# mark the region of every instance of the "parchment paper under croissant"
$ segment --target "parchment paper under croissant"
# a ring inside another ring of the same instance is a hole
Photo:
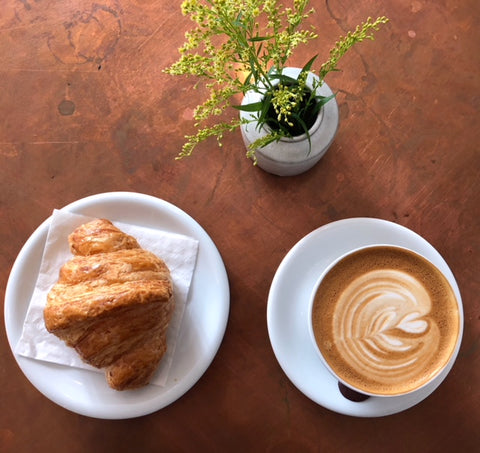
[[[78,227],[69,237],[69,244],[74,257],[62,267],[58,281],[49,292],[44,312],[45,325],[47,329],[75,349],[84,361],[98,368],[104,368],[108,385],[117,390],[132,389],[146,385],[157,368],[167,348],[166,332],[174,310],[173,288],[169,270],[164,262],[153,254],[141,248],[135,239],[119,230],[109,220],[97,219]]]

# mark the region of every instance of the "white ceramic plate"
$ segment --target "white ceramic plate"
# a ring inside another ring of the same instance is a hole
[[[310,399],[326,408],[339,413],[361,417],[374,417],[390,415],[402,411],[415,405],[431,394],[442,382],[452,367],[459,350],[463,328],[463,315],[460,293],[452,272],[441,256],[426,240],[405,227],[383,220],[368,218],[353,218],[330,223],[313,231],[298,242],[287,254],[281,263],[273,279],[268,298],[267,315],[268,331],[273,349],[280,366],[295,386]],[[318,278],[331,262],[355,248],[379,243],[406,247],[417,252],[433,262],[447,277],[460,303],[460,312],[461,326],[460,339],[451,361],[441,374],[427,386],[408,395],[396,397],[372,397],[360,403],[349,401],[340,394],[336,381],[321,362],[309,335],[308,314],[311,295]]]
[[[175,401],[190,389],[204,373],[214,358],[225,333],[229,311],[229,290],[228,279],[222,259],[215,245],[201,226],[187,214],[170,203],[148,195],[126,192],[114,192],[95,195],[77,201],[63,208],[70,212],[95,217],[103,217],[112,220],[185,235],[197,239],[199,243],[197,262],[173,360],[167,383],[164,387],[149,385],[141,389],[121,392],[109,389],[103,374],[44,362],[15,355],[18,364],[31,383],[48,398],[63,407],[79,414],[106,419],[121,419],[141,416],[158,410]],[[38,227],[21,250],[12,268],[5,293],[5,321],[8,340],[13,351],[21,335],[24,320],[36,280],[50,222],[50,217]]]

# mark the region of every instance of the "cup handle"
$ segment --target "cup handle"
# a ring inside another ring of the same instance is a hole
[[[354,402],[361,402],[366,400],[371,397],[369,397],[369,396],[356,391],[346,386],[342,383],[338,381],[338,387],[341,394],[347,399]]]

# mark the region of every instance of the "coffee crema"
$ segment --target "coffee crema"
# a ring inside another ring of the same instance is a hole
[[[375,246],[359,250],[341,259],[323,278],[316,292],[312,309],[312,327],[316,342],[325,360],[333,371],[344,383],[369,394],[391,396],[407,393],[417,389],[433,379],[449,361],[455,349],[460,329],[460,318],[457,300],[451,286],[441,272],[424,258],[408,250],[391,246]]]

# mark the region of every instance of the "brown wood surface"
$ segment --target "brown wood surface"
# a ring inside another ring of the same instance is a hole
[[[247,161],[239,132],[227,136],[221,150],[211,141],[200,146],[189,160],[175,161],[186,133],[193,132],[192,109],[203,98],[201,90],[193,90],[194,81],[165,75],[161,70],[175,60],[189,22],[181,14],[178,0],[0,0],[0,285],[2,302],[11,266],[25,241],[52,210],[94,193],[123,190],[150,194],[173,203],[194,217],[209,233],[225,261],[231,289],[231,309],[226,333],[215,360],[199,382],[179,400],[156,413],[131,420],[107,421],[76,415],[52,403],[32,386],[15,363],[3,328],[0,337],[0,452],[107,452],[123,451],[222,452],[226,451],[267,452],[469,452],[478,448],[480,413],[479,295],[480,291],[480,132],[479,33],[480,3],[476,0],[392,0],[388,2],[345,0],[314,1],[317,13],[312,19],[321,38],[298,51],[291,63],[299,66],[317,52],[323,60],[337,38],[368,16],[387,15],[391,21],[377,36],[376,41],[363,43],[343,59],[340,72],[328,76],[327,82],[337,92],[342,124],[331,150],[315,168],[299,177],[283,178],[266,174]],[[381,218],[402,224],[426,238],[444,257],[457,278],[465,308],[465,333],[458,360],[446,380],[429,398],[405,412],[378,419],[354,418],[334,413],[312,402],[289,381],[277,362],[269,342],[266,320],[267,295],[274,273],[288,250],[307,233],[331,221],[360,216]]]

